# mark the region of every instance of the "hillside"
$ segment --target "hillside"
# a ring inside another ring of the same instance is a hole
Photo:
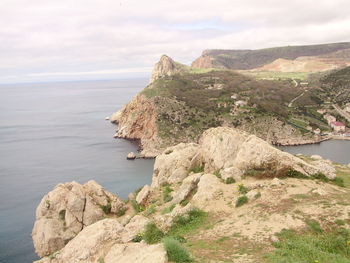
[[[318,45],[296,46],[291,46],[270,48],[255,50],[205,50],[199,58],[195,60],[192,64],[193,67],[202,68],[220,68],[240,70],[249,70],[261,67],[265,65],[273,62],[278,59],[293,60],[300,57],[311,56],[315,57],[318,56],[326,57],[333,60],[337,63],[342,60],[349,61],[349,50],[345,51],[345,55],[340,51],[350,49],[350,45],[349,41],[344,43],[324,44]],[[327,60],[329,64],[331,61]]]
[[[196,142],[203,131],[211,127],[223,126],[234,127],[252,133],[273,144],[288,145],[311,143],[323,140],[320,136],[314,135],[313,130],[318,129],[325,131],[329,130],[327,123],[317,111],[320,106],[326,99],[319,87],[310,87],[306,88],[293,79],[260,80],[229,70],[196,69],[178,63],[166,56],[162,56],[161,60],[155,65],[150,84],[122,109],[111,117],[112,122],[118,123],[118,129],[115,136],[140,141],[140,145],[143,150],[142,155],[146,157],[154,156],[167,147],[182,142]]]
[[[156,158],[151,183],[128,195],[128,200],[123,201],[92,180],[82,186],[75,182],[60,184],[43,197],[37,209],[33,236],[36,252],[43,258],[36,263],[125,263],[181,263],[185,262],[200,263],[271,263],[292,262],[347,263],[350,259],[349,246],[350,234],[349,227],[350,221],[349,188],[350,168],[344,165],[335,164],[318,156],[295,156],[277,149],[259,138],[236,129],[220,127],[207,130],[201,135],[198,143],[180,144],[168,148]]]

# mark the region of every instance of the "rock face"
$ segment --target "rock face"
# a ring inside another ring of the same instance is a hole
[[[152,187],[158,187],[165,183],[174,183],[181,182],[188,174],[188,170],[198,162],[198,145],[193,143],[186,144],[181,143],[176,146],[170,147],[162,154],[157,157],[155,162],[153,175],[152,182]]]
[[[197,68],[212,68],[214,67],[213,62],[213,57],[212,59],[209,55],[203,54],[203,55],[196,59],[191,65],[192,67]]]
[[[164,263],[168,262],[166,252],[161,244],[151,245],[147,245],[143,243],[130,243],[126,244],[117,244],[113,246],[104,259],[105,263],[127,262],[130,263]]]
[[[57,185],[53,190],[43,197],[36,211],[36,219],[32,233],[33,242],[37,254],[41,257],[48,255],[62,248],[81,231],[85,227],[94,223],[99,220],[103,219],[106,213],[117,213],[122,210],[126,209],[122,200],[104,189],[94,181],[90,181],[83,185],[74,182]]]
[[[181,182],[188,174],[190,169],[195,167],[203,169],[207,173],[212,173],[219,172],[223,174],[225,179],[231,177],[237,180],[244,174],[258,172],[266,177],[274,177],[285,176],[289,170],[294,170],[306,175],[310,175],[321,172],[331,179],[335,178],[334,170],[322,162],[322,166],[315,163],[315,165],[309,164],[301,159],[290,154],[279,150],[254,135],[250,135],[237,129],[222,127],[208,129],[204,132],[198,144],[180,144],[174,147],[170,147],[162,154],[157,157],[155,162],[152,183],[152,187],[159,187],[161,184]]]
[[[141,156],[146,157],[153,157],[159,153],[156,146],[160,143],[157,134],[158,132],[156,122],[157,116],[157,112],[153,100],[147,98],[143,95],[139,94],[129,103],[122,109],[118,112],[112,115],[111,120],[114,123],[118,124],[118,129],[114,137],[121,138],[125,138],[131,140],[136,140],[140,142],[141,149],[148,149],[141,152]]]
[[[157,79],[163,76],[168,76],[172,75],[181,71],[181,70],[174,60],[173,60],[169,57],[165,55],[163,55],[160,59],[160,61],[155,64],[153,69],[151,77],[150,82],[151,83]]]

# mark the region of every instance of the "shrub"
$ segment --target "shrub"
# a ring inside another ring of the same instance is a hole
[[[169,186],[168,185],[164,187],[163,192],[163,200],[164,202],[168,202],[172,200],[173,199],[170,193],[174,190]]]
[[[296,262],[311,262],[328,263],[332,262],[341,263],[345,263],[350,262],[350,250],[349,245],[350,235],[350,231],[346,229],[338,229],[331,232],[315,233],[313,232],[299,233],[289,230],[281,232],[278,236],[281,241],[274,244],[276,248],[276,250],[267,256],[267,263]]]
[[[204,172],[204,165],[197,165],[195,166],[191,168],[190,168],[188,172],[191,173],[191,172],[195,173],[199,173]]]
[[[119,217],[125,215],[125,213],[127,209],[126,207],[122,207],[117,211],[116,215]]]
[[[143,233],[140,233],[138,234],[130,241],[135,242],[141,242],[143,239]]]
[[[237,199],[236,204],[236,205],[234,206],[239,207],[247,203],[248,203],[248,197],[246,195],[242,195],[244,196],[241,196]]]
[[[234,178],[230,177],[226,179],[225,182],[227,184],[232,184],[236,182]]]
[[[144,215],[147,216],[148,216],[156,212],[156,210],[155,205],[151,205],[145,212]]]
[[[135,212],[137,213],[141,212],[145,210],[145,207],[142,205],[138,204],[136,200],[134,199],[132,199],[131,202],[131,204]]]
[[[305,222],[307,225],[310,231],[314,232],[315,233],[322,233],[323,231],[323,230],[320,225],[318,221],[311,219],[306,220]]]
[[[143,238],[147,244],[154,244],[160,242],[163,237],[164,237],[164,234],[154,223],[150,223],[146,225],[144,235],[143,233]]]
[[[161,214],[168,214],[169,213],[175,208],[176,204],[172,204],[171,206],[164,208],[161,212]]]
[[[310,176],[314,179],[315,179],[325,182],[329,182],[330,180],[322,173],[317,173]]]
[[[169,230],[167,234],[171,236],[183,235],[197,228],[201,225],[202,225],[205,220],[207,217],[207,213],[199,209],[194,209],[190,210],[186,215],[180,215],[175,217],[173,221],[173,223]]]
[[[61,210],[59,213],[59,217],[61,220],[65,220],[66,210]]]
[[[345,221],[341,219],[336,219],[335,222],[335,224],[339,225],[337,226],[341,226],[345,225]]]
[[[302,173],[293,169],[289,169],[287,172],[287,177],[297,178],[302,179],[309,179],[309,177]]]
[[[238,187],[238,192],[243,195],[247,193],[248,191],[248,190],[243,184],[239,184]]]
[[[103,211],[105,214],[109,214],[111,211],[111,203],[112,202],[108,201],[107,205],[104,205],[100,206]]]
[[[179,263],[186,262],[190,262],[192,261],[190,256],[188,252],[181,244],[181,243],[173,238],[169,237],[167,237],[163,239],[163,243],[169,260],[173,262]]]
[[[332,183],[333,183],[338,186],[343,187],[345,187],[345,184],[343,179],[338,177],[336,177],[333,181],[332,179]]]
[[[218,170],[214,172],[214,175],[221,179],[222,178],[219,170]]]

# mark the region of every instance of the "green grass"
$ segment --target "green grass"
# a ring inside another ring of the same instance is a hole
[[[119,217],[125,215],[125,213],[127,209],[126,207],[121,207],[116,213],[117,216]]]
[[[290,168],[287,172],[287,177],[289,177],[301,179],[312,179],[317,180],[328,183],[331,183],[341,187],[345,187],[345,183],[343,178],[338,176],[334,179],[330,179],[326,177],[323,173],[316,173],[309,176],[306,175],[298,171],[291,169]]]
[[[311,219],[309,219],[305,221],[306,224],[311,232],[316,233],[322,233],[323,231],[323,230],[320,225],[318,221]]]
[[[163,239],[163,243],[166,251],[167,253],[168,259],[172,262],[180,263],[185,262],[191,262],[193,261],[190,256],[189,252],[182,246],[180,242],[175,239],[170,237],[167,237]]]
[[[197,209],[194,209],[190,211],[185,215],[177,216],[174,218],[173,223],[169,230],[167,234],[169,236],[183,236],[195,230],[202,225],[205,221],[208,215],[207,213],[201,210]]]
[[[145,230],[142,236],[146,243],[149,244],[154,244],[160,242],[163,237],[164,237],[164,233],[153,223],[150,223],[146,225]]]
[[[232,184],[236,182],[234,178],[230,177],[226,179],[225,182],[227,184]]]
[[[166,185],[163,189],[163,200],[164,202],[168,202],[172,200],[173,199],[171,195],[171,192],[174,190],[168,185]]]
[[[176,204],[173,204],[168,207],[164,208],[161,212],[161,214],[165,215],[163,214],[167,214],[171,212],[173,212],[171,211],[175,208]]]
[[[238,192],[243,195],[247,193],[248,193],[248,189],[242,184],[239,184],[238,187]]]
[[[339,229],[333,232],[328,232],[316,233],[311,231],[302,234],[290,230],[282,231],[279,235],[280,242],[275,243],[276,249],[273,253],[266,256],[268,263],[350,263],[350,231],[346,229]]]
[[[242,195],[244,196],[241,196],[237,199],[236,204],[236,205],[234,206],[239,207],[247,203],[248,203],[248,197],[246,195]]]
[[[155,213],[157,210],[154,204],[150,206],[149,206],[145,212],[144,213],[145,216],[148,216]]]
[[[109,214],[111,211],[111,203],[112,202],[108,201],[107,205],[104,205],[100,206],[103,211],[105,214]]]
[[[136,200],[134,199],[132,199],[131,202],[131,204],[135,212],[137,213],[141,212],[145,210],[145,207],[142,205],[138,204]]]
[[[204,172],[204,165],[197,165],[193,167],[192,166],[189,170],[189,173],[193,172],[194,173],[199,173]]]

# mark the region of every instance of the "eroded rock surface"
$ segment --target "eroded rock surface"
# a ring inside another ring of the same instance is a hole
[[[84,228],[104,218],[107,213],[117,213],[125,208],[123,201],[116,196],[107,191],[101,186],[94,181],[90,181],[83,185],[74,182],[57,185],[53,190],[43,197],[36,211],[36,219],[32,233],[33,242],[37,254],[41,257],[49,255],[62,248]]]

